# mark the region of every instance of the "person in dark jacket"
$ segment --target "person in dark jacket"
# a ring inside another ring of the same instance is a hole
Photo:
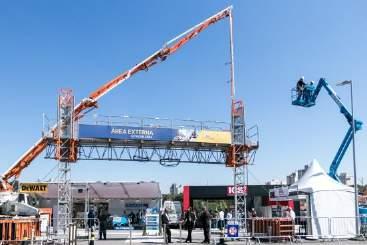
[[[298,95],[297,100],[304,99],[304,90],[306,85],[304,81],[304,77],[302,76],[298,81],[296,86],[296,90]]]
[[[203,211],[200,216],[200,219],[203,226],[204,235],[204,239],[203,243],[210,243],[209,237],[210,223],[210,219],[211,217],[206,207],[203,210]]]
[[[99,214],[98,217],[100,223],[99,238],[101,241],[103,235],[103,239],[106,240],[106,232],[108,223],[109,215],[106,210],[102,209]]]
[[[191,243],[192,241],[192,231],[194,227],[196,219],[196,217],[194,213],[191,208],[190,206],[189,208],[185,214],[184,221],[185,224],[187,228],[188,232],[187,238],[186,238],[185,242],[188,243],[188,242]]]
[[[162,228],[164,229],[165,227],[166,238],[165,243],[171,243],[171,232],[169,226],[169,220],[168,213],[167,209],[164,209],[164,211],[161,216],[162,224]]]
[[[93,230],[95,222],[95,215],[93,209],[90,209],[88,213],[88,218],[87,225],[88,223],[88,227],[93,233]]]

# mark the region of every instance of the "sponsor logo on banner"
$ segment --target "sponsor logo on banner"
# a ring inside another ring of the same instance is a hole
[[[98,139],[134,140],[141,140],[164,141],[193,142],[225,144],[231,144],[231,135],[229,131],[211,130],[199,130],[188,128],[179,128],[181,129],[167,128],[141,127],[121,126],[95,125],[79,124],[79,138]]]
[[[25,193],[43,193],[48,192],[48,185],[44,183],[21,183],[20,186],[20,192]]]
[[[240,186],[238,187],[237,188],[237,194],[240,195],[246,195],[247,193],[247,186]],[[235,194],[235,187],[233,186],[227,186],[227,196],[234,196]]]

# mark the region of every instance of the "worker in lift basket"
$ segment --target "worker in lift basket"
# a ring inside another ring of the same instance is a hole
[[[310,83],[305,86],[304,93],[305,102],[308,103],[310,102],[313,92],[315,89],[314,85],[314,81],[310,81]]]
[[[297,100],[304,99],[304,93],[305,85],[306,85],[304,81],[304,77],[302,76],[298,81],[296,86],[297,96],[298,94],[297,99]]]

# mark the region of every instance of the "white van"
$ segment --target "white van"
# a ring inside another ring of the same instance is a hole
[[[180,221],[182,217],[182,207],[181,202],[177,201],[165,201],[162,208],[167,209],[168,213],[169,221],[170,222],[169,224],[173,226],[178,226]]]

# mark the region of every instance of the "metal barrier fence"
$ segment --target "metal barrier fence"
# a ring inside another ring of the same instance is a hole
[[[96,218],[91,219],[79,218],[74,218],[70,220],[69,226],[67,231],[58,230],[57,225],[57,219],[52,219],[47,226],[43,226],[41,230],[41,236],[39,239],[44,241],[67,240],[71,240],[68,242],[73,243],[77,240],[79,241],[94,240],[94,236],[96,238],[100,230],[100,221]]]
[[[253,218],[241,219],[238,223],[233,219],[224,219],[226,220],[214,219],[210,220],[209,238],[211,242],[217,243],[226,240],[241,240],[246,242],[246,244],[253,242],[258,243],[265,241],[269,242],[282,240],[287,242],[300,241],[307,238],[336,241],[356,237],[355,230],[355,217],[297,217],[293,220],[290,218],[269,218],[257,217]],[[57,224],[56,220],[51,220],[50,225],[42,227],[41,236],[36,235],[32,232],[32,236],[22,240],[0,240],[0,244],[14,244],[16,241],[18,245],[25,241],[29,244],[44,244],[49,241],[65,241],[69,244],[77,244],[77,241],[91,241],[98,237],[100,228],[98,219],[88,219],[81,218],[77,219],[72,219],[67,234],[63,234],[63,232],[57,232],[57,227],[52,226]],[[180,223],[179,230],[179,235],[176,233],[174,242],[183,244],[185,236],[182,231],[183,226]],[[364,239],[367,223],[361,221],[361,238]],[[129,240],[131,245],[133,238],[131,228],[129,234],[124,240]],[[232,225],[237,226],[238,232],[236,236],[232,236],[236,230],[227,228]],[[165,229],[162,229],[162,236],[156,236],[164,241],[165,233]]]
[[[293,241],[299,241],[303,239],[311,239],[332,240],[349,239],[357,237],[355,224],[356,218],[354,217],[306,217],[302,216],[294,219],[288,218],[269,218],[261,217],[242,219],[238,222],[233,219],[220,220],[215,218],[211,220],[210,233],[211,240],[215,242],[222,240],[235,239],[243,240],[247,242],[251,240],[259,241],[264,240],[268,241],[281,240],[292,242]],[[360,238],[365,240],[367,228],[367,222],[360,222],[359,226],[360,228]],[[364,220],[362,216],[359,220],[359,221]],[[229,225],[238,225],[233,227]]]

